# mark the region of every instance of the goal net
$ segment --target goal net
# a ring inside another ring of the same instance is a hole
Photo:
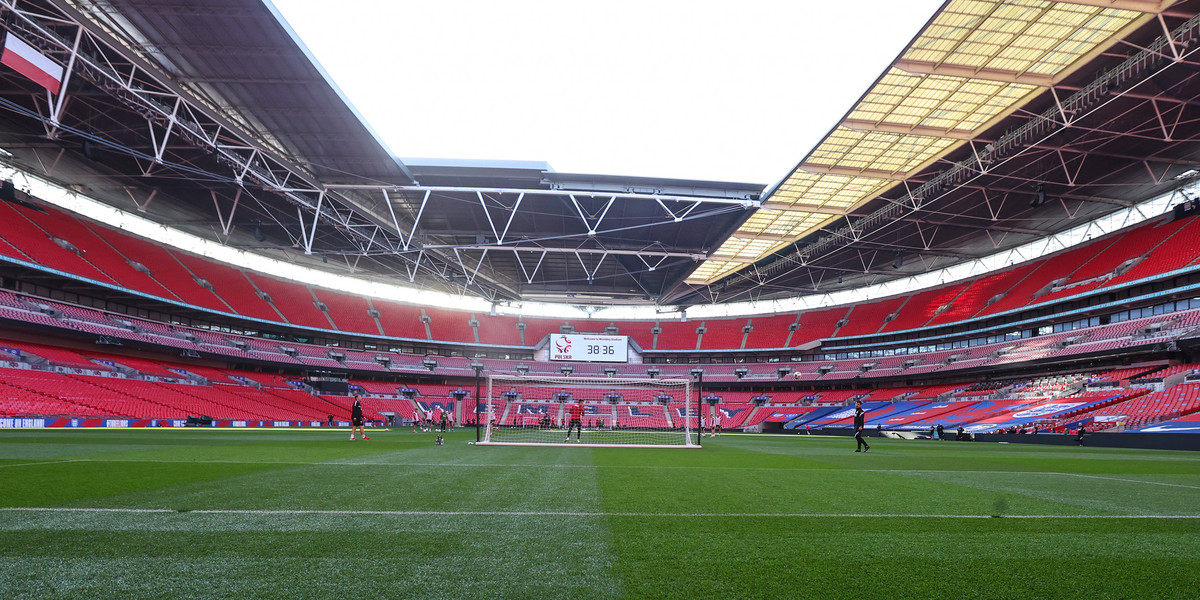
[[[698,422],[699,411],[690,379],[633,379],[629,378],[489,375],[481,411],[485,419],[480,444],[503,445],[546,445],[652,447],[699,447]]]

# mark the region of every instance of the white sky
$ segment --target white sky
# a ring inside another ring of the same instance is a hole
[[[556,171],[770,183],[783,178],[836,123],[936,11],[942,0],[861,0],[846,3],[805,0],[694,1],[454,0],[399,1],[377,0],[271,0],[338,85],[396,155],[406,157],[547,161]]]

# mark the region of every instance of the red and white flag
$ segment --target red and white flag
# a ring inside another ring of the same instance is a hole
[[[3,52],[0,56],[0,63],[8,66],[55,94],[59,92],[64,73],[63,67],[20,39],[8,33],[5,38]]]

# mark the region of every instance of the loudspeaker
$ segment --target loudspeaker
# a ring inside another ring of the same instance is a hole
[[[0,185],[0,200],[16,203],[16,191],[14,182],[10,180],[4,180]]]
[[[1035,196],[1031,203],[1031,208],[1039,208],[1047,202],[1047,197],[1044,183],[1039,182],[1036,187]]]
[[[91,140],[85,139],[82,143],[82,152],[85,157],[93,161],[99,161],[99,156],[95,145]]]

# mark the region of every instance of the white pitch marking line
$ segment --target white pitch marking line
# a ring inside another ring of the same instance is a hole
[[[1179,520],[1200,519],[1200,515],[998,515],[968,514],[905,514],[893,513],[881,514],[859,513],[653,513],[645,512],[557,511],[393,511],[371,510],[299,510],[211,509],[181,510],[158,508],[96,508],[74,507],[0,507],[0,512],[96,513],[233,515],[274,516],[330,515],[339,516],[448,516],[557,517],[659,517],[682,518],[712,517],[723,518],[757,518],[762,517],[783,518],[917,518],[940,519],[990,519],[994,518],[1017,519],[1168,519]]]
[[[0,468],[7,467],[34,466],[42,465],[59,464],[81,462],[92,462],[92,459],[66,459],[62,460],[53,460],[34,462],[0,464]]]
[[[1077,477],[1135,483],[1192,489],[1196,489],[1200,490],[1200,486],[1182,484],[1137,480],[1113,477],[1109,477],[1074,473],[1060,473],[1066,475]]]

